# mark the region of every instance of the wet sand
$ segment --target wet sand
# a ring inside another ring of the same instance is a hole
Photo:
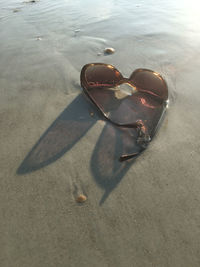
[[[199,210],[200,198],[200,156],[199,125],[200,109],[199,75],[200,59],[199,53],[200,37],[200,28],[197,1],[163,1],[162,7],[153,1],[69,1],[25,3],[13,0],[8,3],[4,1],[0,3],[0,129],[0,205],[1,221],[0,261],[2,267],[106,266],[163,267],[200,267],[200,214]],[[160,72],[165,78],[169,86],[170,102],[166,116],[157,134],[145,152],[135,161],[119,163],[121,135],[120,131],[104,121],[83,95],[79,80],[80,71],[83,65],[91,62],[105,62],[116,66],[127,78],[136,67],[148,68]],[[115,47],[116,53],[106,56],[103,52],[105,47]],[[76,199],[79,194],[87,195],[86,203],[77,203]],[[19,12],[12,11],[19,8]]]

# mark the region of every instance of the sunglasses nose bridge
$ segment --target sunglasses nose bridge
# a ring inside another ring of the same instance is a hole
[[[123,77],[118,83],[118,85],[120,85],[124,83],[126,83],[132,85],[129,79],[125,77]]]
[[[135,90],[133,91],[137,91],[137,89],[135,85],[131,82],[129,78],[124,78],[121,80],[120,81],[118,84],[118,86],[122,85],[123,84],[127,84]]]
[[[130,82],[128,78],[124,77],[123,78],[120,82],[125,83],[123,82],[128,83]]]

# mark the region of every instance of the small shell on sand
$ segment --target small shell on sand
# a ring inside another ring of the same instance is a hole
[[[31,3],[35,3],[39,0],[29,0],[27,1],[22,2],[24,3],[28,3],[26,4]]]
[[[87,199],[87,197],[85,195],[81,194],[76,198],[76,201],[79,203],[84,203]]]
[[[20,12],[20,9],[14,9],[13,12],[14,13]]]
[[[104,51],[105,54],[113,54],[115,51],[115,49],[111,47],[107,48],[105,48]]]

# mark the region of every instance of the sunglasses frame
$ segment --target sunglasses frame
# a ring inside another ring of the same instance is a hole
[[[120,75],[120,79],[118,83],[115,83],[114,87],[116,87],[124,83],[126,83],[132,86],[133,87],[137,87],[131,82],[130,78],[135,74],[136,74],[141,71],[147,71],[159,77],[162,81],[168,93],[168,87],[166,82],[163,78],[159,73],[149,69],[143,68],[139,68],[133,71],[129,78],[125,78],[114,66],[110,64],[100,63],[90,63],[85,65],[84,65],[81,71],[80,77],[81,83],[81,88],[82,86],[84,92],[91,101],[100,111],[105,118],[114,125],[119,127],[130,128],[136,129],[138,132],[138,136],[137,141],[141,148],[139,152],[134,153],[125,155],[122,155],[119,159],[120,161],[124,161],[130,159],[139,155],[144,150],[145,150],[151,140],[163,118],[164,114],[165,113],[168,101],[168,94],[166,100],[163,99],[157,95],[156,95],[151,92],[151,94],[159,98],[162,100],[163,110],[159,120],[156,127],[151,135],[151,136],[147,133],[144,131],[145,127],[142,121],[137,121],[129,124],[117,123],[111,120],[95,100],[90,94],[88,88],[87,90],[88,84],[85,75],[87,68],[90,67],[99,65],[104,66],[113,70],[114,71],[118,72]],[[139,90],[142,92],[147,92],[147,90]],[[111,86],[107,88],[111,88],[113,86]]]

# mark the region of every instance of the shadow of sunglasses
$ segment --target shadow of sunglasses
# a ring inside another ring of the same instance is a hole
[[[84,66],[81,71],[81,85],[85,93],[106,119],[116,126],[126,128],[131,128],[137,130],[137,136],[136,141],[140,148],[139,151],[134,153],[121,155],[118,160],[123,161],[137,156],[146,148],[153,137],[162,119],[166,109],[168,101],[168,88],[166,83],[160,74],[148,69],[137,69],[131,74],[129,78],[124,78],[120,72],[113,66],[109,64],[99,63],[91,63]]]

